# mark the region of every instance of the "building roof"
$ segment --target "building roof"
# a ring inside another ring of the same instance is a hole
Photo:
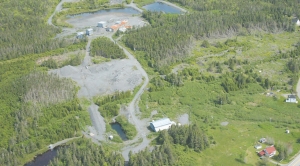
[[[261,156],[264,156],[265,155],[265,151],[263,150],[259,152],[260,157]]]
[[[296,100],[296,95],[288,95],[288,98],[295,98]]]
[[[169,118],[165,118],[155,121],[151,122],[151,123],[155,128],[167,125],[172,124],[172,123]]]
[[[273,146],[269,146],[271,147],[267,147],[264,151],[268,153],[269,154],[274,153],[272,152],[276,151],[275,147]]]
[[[84,35],[84,32],[78,32],[77,35],[79,36],[80,35]]]

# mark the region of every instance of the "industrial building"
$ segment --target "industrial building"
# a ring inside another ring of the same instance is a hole
[[[176,124],[176,123],[172,121],[168,118],[164,118],[156,121],[151,122],[150,125],[151,129],[156,132],[163,130],[168,129],[174,124]]]
[[[86,30],[86,35],[91,36],[93,34],[93,30],[94,29],[90,28]]]
[[[97,27],[104,28],[108,25],[107,24],[105,21],[100,21],[99,23],[98,21]]]

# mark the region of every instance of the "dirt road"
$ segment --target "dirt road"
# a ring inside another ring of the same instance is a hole
[[[147,74],[141,65],[129,51],[128,51],[117,42],[116,43],[119,47],[123,49],[124,52],[130,60],[134,61],[134,63],[137,68],[142,74],[144,78],[144,80],[143,84],[132,100],[128,106],[127,110],[130,116],[129,121],[130,123],[134,124],[137,130],[137,135],[132,141],[128,141],[126,146],[122,149],[122,154],[125,160],[125,161],[129,161],[129,157],[128,155],[130,151],[135,152],[142,150],[148,146],[150,142],[150,140],[146,137],[149,132],[147,128],[148,124],[146,119],[142,120],[137,117],[137,115],[139,112],[138,104],[138,100],[139,100],[149,82],[149,79]],[[137,145],[128,145],[134,142],[138,142],[140,138],[141,139],[143,139],[141,143]],[[114,41],[111,37],[110,40]]]
[[[52,149],[56,147],[66,143],[74,139],[81,138],[81,136],[77,137],[74,137],[65,139],[61,141],[59,141],[53,144],[50,145],[52,145]]]

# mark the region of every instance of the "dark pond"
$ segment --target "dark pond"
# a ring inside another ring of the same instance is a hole
[[[56,158],[57,152],[59,149],[59,147],[57,147],[55,148],[51,151],[52,150],[49,150],[46,152],[42,154],[37,156],[32,162],[25,164],[25,166],[47,166],[50,162],[50,161],[54,159],[55,156]]]
[[[124,141],[128,140],[125,133],[124,133],[120,124],[118,123],[111,123],[112,130],[113,129],[116,131],[123,141]]]
[[[125,8],[121,8],[109,9],[104,9],[97,11],[93,12],[79,13],[81,14],[69,15],[65,17],[70,18],[78,16],[84,17],[89,16],[95,14],[102,14],[117,13],[132,14],[139,14],[141,13],[137,10],[133,8],[129,7]]]
[[[145,8],[147,10],[157,12],[163,12],[168,13],[179,14],[183,12],[177,8],[173,7],[161,2],[157,2],[147,5],[143,6],[143,8]]]

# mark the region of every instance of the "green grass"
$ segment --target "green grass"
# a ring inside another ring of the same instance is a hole
[[[128,139],[133,139],[136,135],[137,134],[136,127],[127,120],[125,116],[119,116],[116,118],[116,122],[117,122],[121,125],[122,129],[126,135]]]
[[[148,4],[154,3],[156,1],[152,0],[134,0],[133,2],[137,4],[137,6],[141,8],[142,7]]]
[[[112,60],[110,58],[106,58],[101,56],[95,56],[93,57],[92,58],[92,62],[95,64],[99,64],[104,62],[108,62]]]

